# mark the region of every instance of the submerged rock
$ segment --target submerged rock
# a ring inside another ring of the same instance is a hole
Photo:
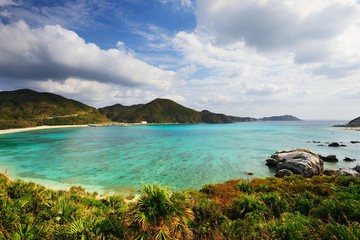
[[[319,155],[320,158],[325,162],[337,162],[339,161],[337,157],[335,156],[337,155],[331,155],[325,156]]]
[[[336,142],[331,142],[333,143],[328,144],[328,147],[340,147],[341,145],[340,144]]]
[[[348,158],[350,157],[345,157],[343,160],[343,161],[348,162],[352,162],[356,161],[356,159]]]
[[[273,167],[276,167],[276,173],[284,169],[288,170],[287,172],[283,171],[278,174],[289,174],[289,170],[292,174],[300,174],[306,177],[311,177],[315,175],[321,175],[324,169],[323,166],[323,161],[319,155],[307,149],[297,148],[299,149],[294,149],[282,151],[279,151],[274,154],[270,158],[266,160],[266,165]]]

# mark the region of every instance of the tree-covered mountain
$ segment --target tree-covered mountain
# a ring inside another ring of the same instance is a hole
[[[266,117],[259,119],[262,121],[300,121],[302,120],[294,116],[290,115],[284,115],[282,116],[276,116]]]
[[[213,113],[206,110],[199,112],[181,105],[171,100],[158,98],[146,104],[142,104],[129,106],[125,106],[118,104],[98,109],[100,112],[113,121],[124,122],[135,122],[146,121],[150,123],[227,123],[249,121],[256,121],[256,119],[250,118],[242,118]]]
[[[340,125],[336,125],[333,127],[360,127],[360,117],[358,117],[350,121],[346,124]]]
[[[89,106],[77,101],[73,100],[51,93],[42,93],[27,89],[12,91],[4,91],[0,92],[0,129],[28,127],[44,125],[71,125],[82,124],[105,123],[112,121],[116,122],[133,123],[144,121],[151,123],[225,123],[240,122],[257,121],[257,119],[251,118],[243,118],[214,113],[206,110],[199,112],[181,105],[171,100],[165,99],[156,99],[146,104],[141,104],[129,106],[125,106],[118,104],[98,109]]]
[[[48,93],[42,93],[27,89],[20,89],[22,90],[10,91],[4,91],[0,92],[0,129],[27,127],[43,125],[72,125],[79,124],[100,123],[109,122],[109,120],[101,114],[94,108],[77,101],[65,98],[56,94]]]

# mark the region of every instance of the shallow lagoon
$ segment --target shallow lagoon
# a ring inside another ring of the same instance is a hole
[[[278,150],[300,147],[305,147],[324,155],[333,154],[337,155],[340,161],[336,163],[325,163],[327,168],[354,167],[356,163],[346,163],[341,160],[346,156],[360,160],[360,144],[349,144],[353,140],[360,140],[360,132],[333,128],[329,126],[342,122],[320,121],[303,121],[301,122],[264,122],[210,125],[205,124],[195,125],[154,125],[123,127],[118,126],[106,127],[71,128],[39,130],[12,134],[0,135],[0,164],[2,171],[8,170],[9,175],[13,178],[20,178],[37,182],[47,185],[68,187],[74,185],[82,185],[88,189],[104,193],[119,192],[128,192],[144,183],[156,182],[176,189],[199,188],[204,184],[221,182],[236,178],[264,177],[274,175],[264,164],[266,158]],[[342,142],[349,147],[335,148],[323,147],[308,141],[321,141],[321,143],[334,141]],[[254,173],[249,177],[248,172]]]

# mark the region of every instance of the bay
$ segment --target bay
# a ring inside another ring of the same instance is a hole
[[[118,192],[122,193],[134,191],[146,183],[158,183],[175,189],[200,188],[205,184],[218,183],[231,179],[261,177],[270,176],[274,174],[264,163],[267,158],[276,151],[293,148],[308,148],[322,155],[336,154],[339,159],[339,163],[325,163],[325,167],[335,169],[342,167],[354,167],[356,163],[348,163],[341,160],[345,157],[354,158],[360,160],[360,144],[351,144],[350,141],[360,141],[360,132],[329,127],[342,122],[336,121],[302,121],[300,122],[262,122],[229,124],[165,125],[151,125],[126,127],[114,126],[108,127],[64,128],[40,130],[0,135],[0,164],[2,171],[7,170],[11,178],[19,178],[47,184],[53,187],[79,185],[83,186],[88,190],[104,193],[111,193]],[[348,147],[332,148],[313,143],[313,140],[325,145],[325,142],[342,142]],[[250,171],[253,175],[249,176]]]

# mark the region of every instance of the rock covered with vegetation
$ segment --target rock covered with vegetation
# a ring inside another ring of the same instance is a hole
[[[294,175],[280,179],[272,177],[264,179],[242,180],[232,180],[222,184],[206,185],[201,190],[171,191],[167,188],[156,185],[145,185],[137,201],[126,202],[123,197],[114,195],[99,198],[96,193],[87,193],[80,187],[73,187],[68,191],[58,191],[47,189],[39,185],[19,180],[12,181],[0,174],[0,239],[266,239],[360,239],[360,179],[344,176],[316,176],[312,178],[305,178],[299,175]]]

